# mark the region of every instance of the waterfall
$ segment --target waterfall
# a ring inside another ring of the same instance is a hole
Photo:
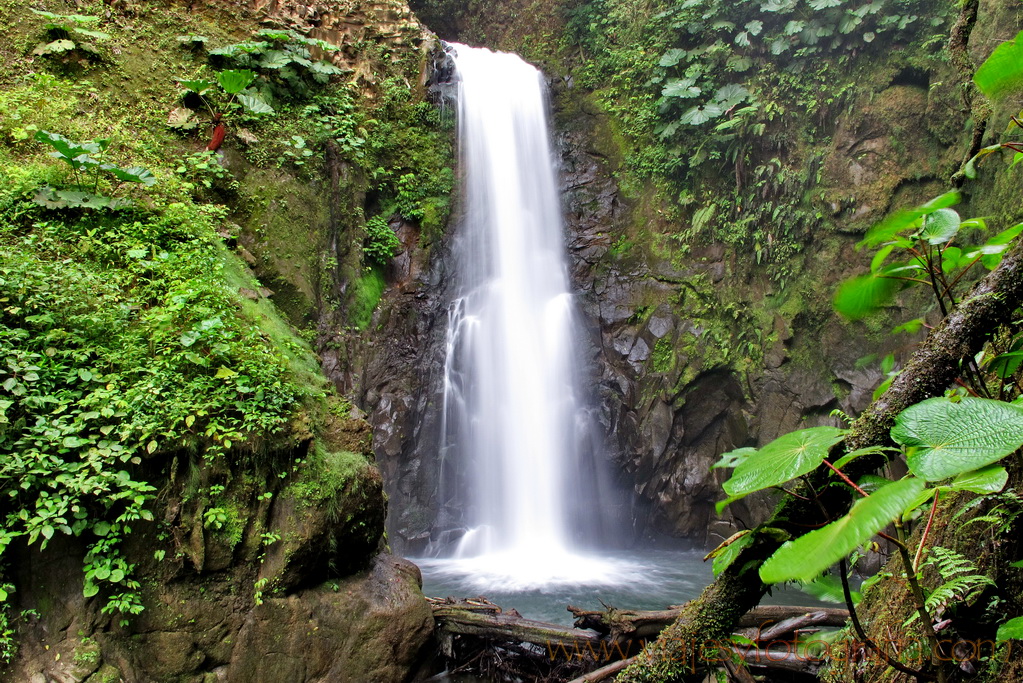
[[[560,200],[547,124],[545,88],[540,72],[517,56],[453,44],[458,90],[458,128],[461,164],[463,215],[454,249],[458,293],[449,310],[442,424],[442,458],[457,460],[464,475],[456,485],[469,489],[455,493],[466,533],[450,553],[477,582],[530,587],[560,582],[601,582],[609,567],[583,552],[600,518],[592,412],[581,397],[578,332],[567,268]]]

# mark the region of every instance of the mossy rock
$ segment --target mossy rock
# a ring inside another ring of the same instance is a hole
[[[335,577],[345,576],[366,566],[383,533],[386,510],[382,479],[378,470],[359,453],[325,451],[320,447],[315,449],[310,462],[295,481],[275,500],[268,528],[282,538],[268,548],[259,576],[270,589],[287,592]]]

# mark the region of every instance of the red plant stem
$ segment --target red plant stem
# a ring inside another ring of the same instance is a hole
[[[870,497],[867,493],[850,479],[842,472],[826,459],[823,462],[845,482],[864,497]]]
[[[927,523],[924,530],[913,562],[912,570],[915,574],[918,571],[921,558],[927,538],[932,527],[936,513],[936,510],[940,494],[940,489],[935,489],[933,500]]]

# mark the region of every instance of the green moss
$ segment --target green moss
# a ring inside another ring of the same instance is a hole
[[[380,268],[375,266],[366,269],[361,277],[354,281],[348,318],[351,324],[358,330],[365,330],[369,326],[374,311],[386,287],[386,281]]]
[[[314,453],[298,479],[285,490],[284,495],[291,496],[303,506],[315,506],[336,501],[340,492],[353,483],[359,481],[359,475],[369,466],[366,457],[360,454],[345,451],[335,452],[325,450],[318,442]]]
[[[668,373],[674,368],[675,362],[675,351],[673,342],[666,336],[656,341],[651,358],[651,368],[656,372],[662,374]]]
[[[321,397],[328,389],[328,383],[320,368],[318,359],[307,342],[299,337],[270,300],[260,295],[254,300],[246,296],[239,296],[239,302],[243,316],[267,335],[275,347],[284,357],[290,375],[306,396]],[[229,288],[236,292],[245,289],[258,294],[261,286],[241,259],[235,254],[222,247],[221,254],[224,261],[224,278]]]

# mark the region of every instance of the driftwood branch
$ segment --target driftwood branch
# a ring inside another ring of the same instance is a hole
[[[574,679],[573,683],[593,683],[610,680],[633,662],[628,656],[678,618],[682,608],[651,611],[608,609],[597,611],[568,607],[576,618],[576,629],[524,618],[514,610],[505,610],[484,598],[458,600],[429,598],[434,614],[437,636],[444,656],[458,661],[453,639],[466,636],[477,639],[476,653],[482,641],[485,647],[552,665],[559,661],[579,669],[605,664],[600,668]],[[817,663],[810,661],[800,663],[796,657],[787,655],[800,630],[825,626],[843,626],[850,615],[845,609],[789,606],[764,606],[743,615],[737,622],[738,627],[747,629],[740,634],[754,642],[747,648],[734,648],[732,642],[724,641],[708,646],[709,660],[726,669],[734,681],[752,682],[747,667],[813,673]]]
[[[775,640],[794,631],[814,626],[843,626],[850,616],[845,608],[811,608],[796,606],[773,605],[759,607],[741,616],[736,624],[736,628],[753,629],[751,633],[743,633],[754,640],[765,641]],[[655,636],[680,617],[683,607],[677,607],[655,611],[620,610],[612,607],[601,611],[586,610],[569,605],[568,609],[575,617],[575,627],[579,629],[589,629],[614,639],[645,639]]]
[[[460,600],[449,598],[444,600],[431,599],[436,628],[451,634],[473,636],[508,642],[529,643],[548,648],[558,646],[571,649],[599,644],[601,636],[593,631],[571,628],[524,618],[515,610],[506,611],[483,598]]]
[[[946,318],[934,328],[887,391],[855,421],[844,444],[846,451],[890,443],[889,432],[897,415],[909,406],[942,393],[960,374],[961,362],[979,352],[1000,327],[1009,322],[1023,303],[1023,242],[1017,240],[996,269],[986,275]],[[781,544],[762,535],[758,541],[745,550],[699,597],[683,606],[678,619],[638,656],[635,663],[623,672],[617,680],[626,683],[700,680],[705,663],[693,661],[692,654],[700,643],[727,637],[741,616],[757,604],[767,589],[758,579],[757,569]],[[835,496],[825,511],[807,501],[788,496],[776,510],[769,524],[784,529],[795,537],[846,512],[852,501]],[[864,457],[853,463],[861,472],[881,468],[885,459]]]

